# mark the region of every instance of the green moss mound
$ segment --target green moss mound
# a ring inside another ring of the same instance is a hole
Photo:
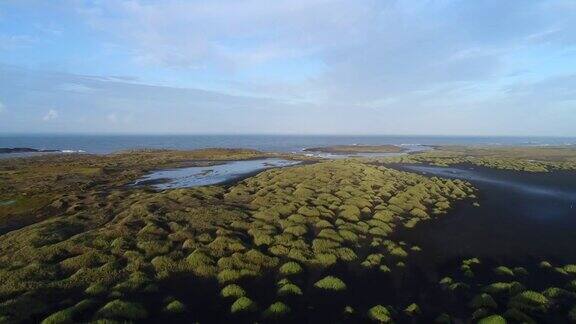
[[[257,307],[257,306],[250,298],[246,297],[240,297],[232,304],[230,309],[232,314],[237,313],[252,312],[256,311]]]
[[[292,283],[286,283],[284,284],[279,286],[278,290],[277,292],[279,296],[299,296],[303,295],[303,293],[301,289],[296,285]]]
[[[421,312],[420,308],[417,303],[412,303],[404,309],[404,313],[409,316],[412,317],[413,317],[420,314]]]
[[[496,309],[498,306],[495,300],[489,295],[485,293],[481,293],[473,298],[473,299],[469,304],[471,308],[476,309],[483,308],[487,308]]]
[[[181,302],[177,300],[174,300],[165,306],[164,311],[168,313],[177,314],[182,313],[186,311],[186,306]]]
[[[485,317],[478,321],[478,324],[505,324],[507,323],[506,319],[499,315],[490,315],[492,316]]]
[[[315,287],[320,289],[334,291],[343,291],[347,289],[347,287],[345,283],[340,279],[336,277],[332,276],[328,276],[318,281],[314,284]]]
[[[62,310],[55,313],[49,316],[42,321],[41,324],[57,324],[74,323],[74,312],[72,308]],[[0,323],[5,323],[1,321],[0,321]],[[4,322],[8,324],[8,321]]]
[[[280,274],[286,276],[297,275],[301,273],[302,273],[303,269],[300,265],[300,264],[291,261],[286,263],[281,266],[279,270]]]
[[[372,321],[376,321],[380,323],[391,323],[393,322],[389,310],[385,307],[381,305],[377,305],[369,309],[367,313],[368,318],[372,320]]]
[[[221,296],[225,298],[227,298],[232,297],[237,299],[238,298],[245,296],[246,294],[245,290],[240,286],[236,284],[232,284],[225,286],[221,291]]]
[[[143,319],[148,317],[148,313],[144,307],[137,303],[129,302],[117,299],[108,303],[98,311],[98,316],[105,318],[115,318],[135,320]]]
[[[546,312],[550,306],[550,302],[548,298],[542,294],[537,292],[528,290],[520,293],[512,298],[509,303],[509,307],[527,311],[533,311]]]
[[[276,302],[272,304],[265,310],[264,315],[267,318],[279,318],[284,316],[290,313],[291,312],[291,308],[282,302]]]

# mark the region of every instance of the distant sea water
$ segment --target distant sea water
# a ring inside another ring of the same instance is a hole
[[[400,145],[488,145],[501,146],[505,145],[538,146],[576,145],[576,138],[558,137],[495,137],[473,136],[394,136],[390,135],[376,136],[298,135],[0,135],[0,148],[13,148],[22,147],[43,150],[76,151],[98,154],[105,154],[123,150],[138,149],[171,149],[186,150],[217,147],[222,148],[247,148],[270,152],[301,152],[304,148],[321,146],[362,144],[369,145],[389,144]],[[0,154],[5,157],[17,154]]]

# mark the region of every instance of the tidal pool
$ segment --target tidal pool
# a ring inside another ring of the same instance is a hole
[[[221,164],[209,166],[203,166],[180,168],[164,170],[158,170],[146,175],[134,183],[134,185],[152,184],[154,188],[161,190],[219,184],[238,179],[249,174],[271,168],[291,166],[301,162],[297,161],[273,158],[263,159],[236,161],[232,161]]]
[[[441,167],[425,165],[399,165],[398,169],[422,174],[469,181],[479,190],[478,194],[480,206],[475,208],[469,201],[457,204],[455,209],[447,215],[441,216],[434,220],[422,223],[411,231],[406,231],[400,234],[404,238],[423,247],[425,262],[440,264],[457,257],[484,257],[498,260],[543,259],[551,259],[566,262],[576,262],[576,236],[573,231],[576,226],[576,172],[564,172],[534,173],[500,170],[468,165],[462,165],[455,167]]]
[[[353,157],[362,158],[371,158],[394,157],[403,156],[408,154],[433,150],[434,147],[417,144],[402,144],[397,146],[399,146],[405,150],[403,152],[393,153],[371,153],[363,152],[347,154],[333,153],[328,153],[313,151],[309,151],[303,155],[317,157],[328,159],[338,159],[355,158]]]
[[[6,201],[0,201],[0,206],[6,206],[14,204],[17,201],[13,200],[8,200]]]

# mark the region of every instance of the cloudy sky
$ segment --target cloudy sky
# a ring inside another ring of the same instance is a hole
[[[226,134],[266,133],[299,134],[427,134],[576,136],[576,1],[572,0],[403,0],[301,0],[281,1],[259,0],[113,0],[90,1],[86,0],[0,0],[0,132],[21,133],[63,132],[74,133],[213,133]]]

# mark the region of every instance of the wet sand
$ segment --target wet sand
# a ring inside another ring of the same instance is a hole
[[[460,256],[489,258],[498,260],[551,259],[563,262],[576,262],[576,236],[572,233],[576,225],[576,172],[564,172],[532,173],[498,170],[468,165],[461,165],[450,168],[418,165],[397,165],[397,169],[423,174],[427,176],[437,176],[467,180],[479,189],[479,207],[472,206],[471,202],[460,202],[449,214],[421,224],[412,230],[398,233],[399,237],[424,248],[422,256],[425,261],[438,265]]]

